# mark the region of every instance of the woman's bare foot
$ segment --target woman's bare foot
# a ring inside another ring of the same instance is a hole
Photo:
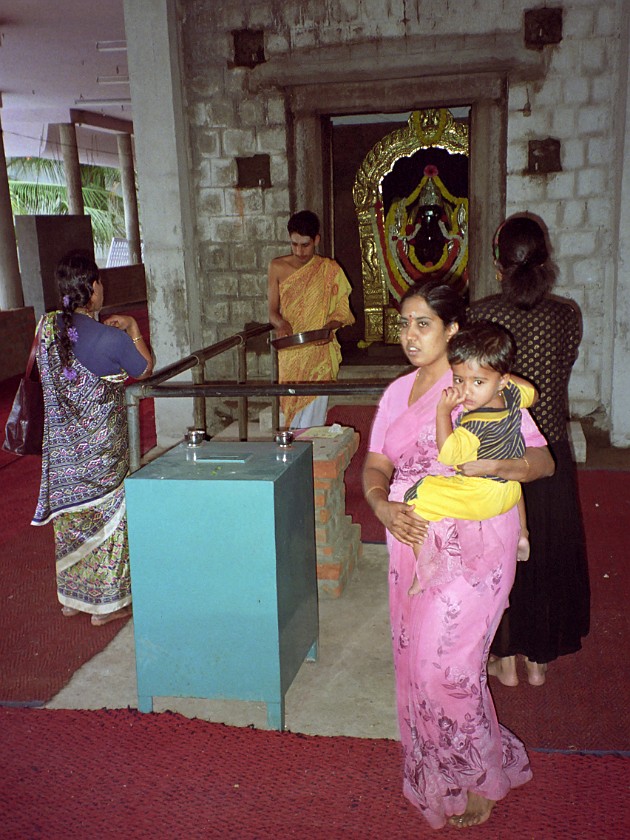
[[[528,681],[531,685],[538,686],[545,684],[546,679],[547,663],[538,663],[531,661],[525,656],[525,661],[528,677]]]
[[[516,687],[519,683],[516,667],[516,656],[510,656],[508,657],[490,657],[488,661],[487,670],[488,675],[494,676],[504,685],[510,687]]]
[[[67,606],[63,606],[61,611],[64,617],[70,617],[78,615],[80,612],[80,610]]]
[[[423,591],[420,582],[415,574],[413,581],[408,591],[408,595],[411,596],[419,594]]]
[[[530,550],[530,544],[528,538],[525,536],[521,536],[518,541],[517,546],[517,562],[523,562],[529,560]]]
[[[129,607],[122,608],[113,612],[100,615],[92,615],[91,620],[91,624],[94,626],[102,626],[112,621],[128,617],[132,615],[132,609],[129,605]]]
[[[463,828],[482,824],[488,820],[495,804],[495,802],[475,793],[469,791],[467,804],[465,812],[460,815],[454,815],[448,820],[449,824],[459,828]]]

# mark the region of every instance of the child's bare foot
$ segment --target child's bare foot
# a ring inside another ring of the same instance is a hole
[[[411,596],[419,594],[423,591],[420,582],[415,574],[413,581],[408,591],[408,595]]]
[[[488,661],[487,670],[488,675],[495,676],[504,686],[513,687],[517,686],[519,682],[516,667],[516,656],[510,656],[508,657],[490,657]]]
[[[517,561],[522,562],[527,561],[529,557],[530,553],[530,545],[529,540],[527,536],[521,536],[518,541],[517,546]]]
[[[448,820],[449,824],[459,828],[463,828],[482,824],[488,820],[495,804],[495,802],[475,793],[469,791],[467,804],[465,812],[460,815],[454,815]]]
[[[531,685],[538,686],[545,684],[546,679],[547,663],[538,663],[531,661],[526,657],[525,661],[528,677],[528,681]]]
[[[68,606],[63,606],[61,611],[64,617],[70,617],[78,615],[80,611],[78,609],[72,608]]]

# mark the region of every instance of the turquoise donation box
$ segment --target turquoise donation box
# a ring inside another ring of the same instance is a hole
[[[152,712],[154,696],[265,701],[269,726],[278,730],[284,727],[284,696],[304,660],[317,656],[318,618],[312,460],[312,444],[298,442],[287,448],[266,442],[234,443],[209,441],[196,446],[181,443],[129,477],[125,481],[130,550],[138,697],[138,709]]]

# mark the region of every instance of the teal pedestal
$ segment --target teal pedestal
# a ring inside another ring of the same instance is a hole
[[[181,444],[130,476],[125,482],[130,550],[139,710],[152,712],[154,696],[264,701],[270,728],[284,728],[284,696],[304,660],[317,657],[318,620],[313,491],[312,449],[309,443],[297,443],[285,450],[272,443],[220,443],[211,441],[194,448]]]

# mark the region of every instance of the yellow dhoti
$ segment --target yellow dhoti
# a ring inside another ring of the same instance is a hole
[[[355,323],[349,307],[350,285],[341,267],[333,260],[315,255],[308,263],[279,283],[280,313],[290,323],[294,333],[320,329],[332,321],[339,321],[343,326]],[[340,346],[336,336],[327,344],[308,344],[278,352],[279,382],[301,382],[332,381],[336,380],[341,360]],[[280,401],[286,424],[289,425],[297,413],[314,401],[315,395],[282,397]]]

